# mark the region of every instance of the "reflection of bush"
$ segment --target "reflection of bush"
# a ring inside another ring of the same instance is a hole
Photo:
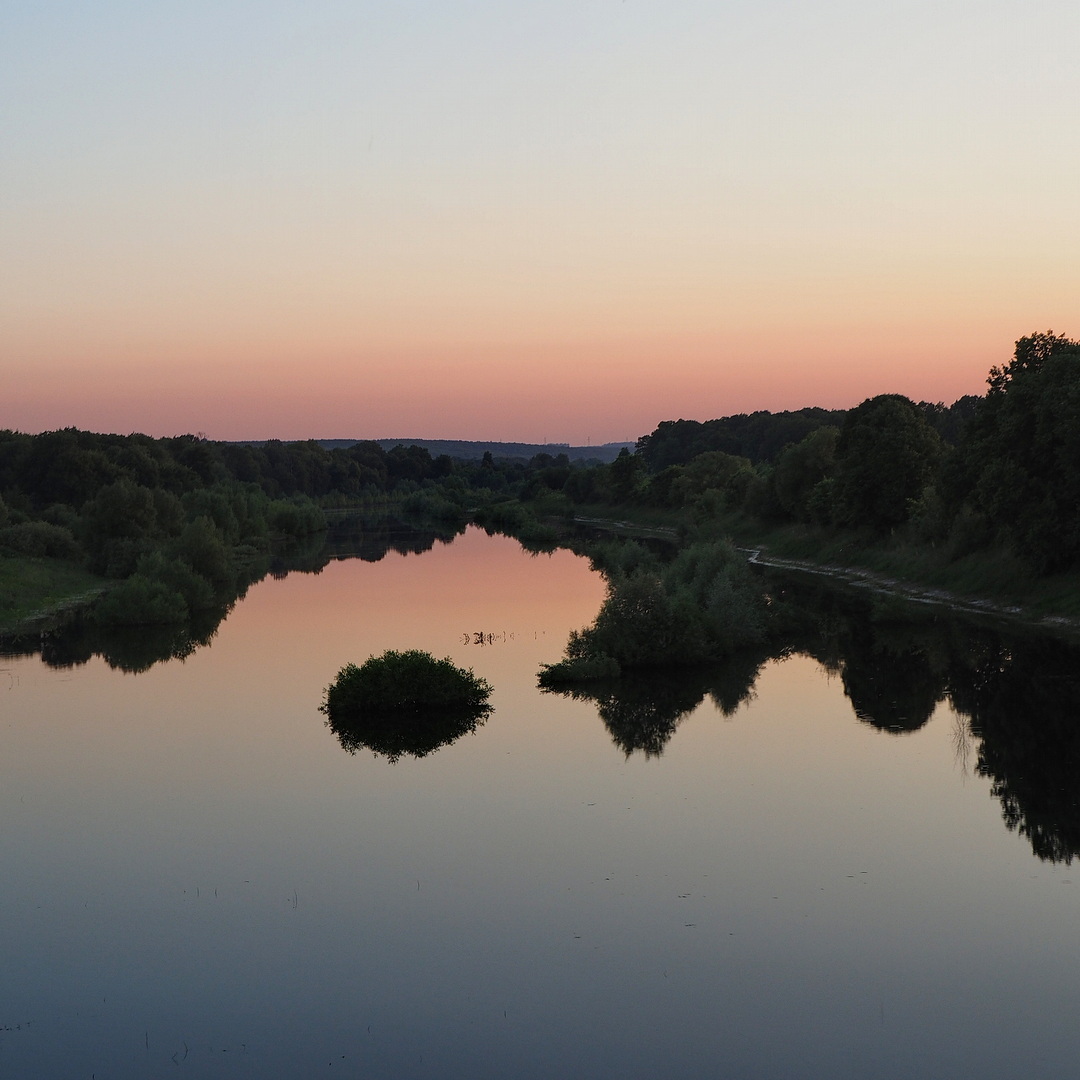
[[[342,715],[335,712],[328,717],[327,725],[338,738],[343,748],[353,755],[364,747],[394,763],[404,755],[421,758],[477,729],[491,712],[491,706],[486,705],[476,707],[446,706],[442,708],[417,709],[407,715],[374,711]]]
[[[842,683],[858,718],[880,729],[895,733],[916,731],[926,724],[943,695],[940,679],[935,677],[924,654],[918,648],[896,651],[866,647],[866,643],[852,642],[843,664]]]
[[[185,623],[142,626],[105,625],[85,612],[77,612],[63,625],[26,635],[6,638],[0,641],[0,651],[5,655],[40,655],[44,663],[54,668],[69,668],[85,664],[95,655],[100,656],[114,669],[135,673],[147,670],[156,663],[172,659],[182,659],[211,641],[226,608],[201,613]]]
[[[640,751],[647,757],[659,756],[683,719],[709,694],[723,713],[728,716],[752,695],[754,682],[768,653],[761,650],[741,650],[720,664],[669,671],[657,670],[627,673],[618,678],[599,678],[545,685],[544,692],[564,694],[575,699],[595,702],[601,719],[618,747],[627,755]]]
[[[402,554],[420,554],[432,548],[436,542],[448,543],[464,529],[464,524],[443,522],[418,525],[384,515],[358,515],[333,524],[328,530],[320,564],[310,569],[319,569],[332,559],[358,557],[367,562],[379,562],[390,550]],[[287,568],[293,569],[291,561]]]
[[[328,688],[321,708],[343,747],[353,753],[364,746],[394,762],[406,753],[419,758],[473,730],[490,714],[490,684],[467,669],[458,668],[448,659],[439,660],[429,654],[416,650],[398,652],[390,650],[378,657],[371,657],[362,665],[347,664]]]

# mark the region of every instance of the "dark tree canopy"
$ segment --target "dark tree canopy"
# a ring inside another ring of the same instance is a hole
[[[836,518],[840,524],[886,531],[909,519],[912,505],[931,478],[941,452],[940,440],[916,405],[903,395],[885,394],[866,400],[847,414],[836,448]]]
[[[950,499],[957,505],[964,505],[986,522],[989,535],[1002,537],[1038,572],[1051,572],[1074,567],[1080,559],[1080,343],[1047,332],[1018,340],[1014,359],[1005,367],[991,370],[989,390],[946,471],[945,482]]]

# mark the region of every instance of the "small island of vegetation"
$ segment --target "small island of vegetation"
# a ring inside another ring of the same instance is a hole
[[[420,758],[474,730],[490,715],[491,684],[468,669],[457,668],[448,657],[440,660],[426,652],[415,650],[400,652],[389,650],[381,656],[372,656],[361,665],[346,664],[326,691],[321,709],[327,716],[327,726],[336,734],[343,747],[353,754],[363,746],[395,763],[404,753]]]

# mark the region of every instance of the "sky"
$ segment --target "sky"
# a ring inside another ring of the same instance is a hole
[[[173,0],[0,0],[0,427],[32,432],[67,427],[164,435],[201,432],[214,439],[407,437],[589,443],[635,439],[663,420],[817,406],[844,408],[886,391],[944,403],[983,390],[989,366],[1007,361],[1018,336],[1049,329],[1080,338],[1080,10],[1075,0],[707,0],[394,1]]]

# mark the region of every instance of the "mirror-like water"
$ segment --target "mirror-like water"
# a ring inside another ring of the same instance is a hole
[[[263,581],[229,615],[209,647],[133,676],[95,659],[63,669],[29,656],[0,659],[0,963],[0,1075],[34,1077],[778,1077],[1073,1077],[1076,1069],[1080,885],[1068,812],[1077,813],[1069,670],[1047,666],[1046,650],[1032,646],[1031,676],[997,682],[990,675],[1020,661],[990,637],[962,643],[940,629],[920,639],[814,629],[791,656],[746,658],[743,670],[591,700],[539,693],[535,671],[560,655],[568,631],[593,619],[604,583],[570,552],[532,558],[513,541],[474,530],[425,554],[332,562],[321,572]],[[345,752],[318,711],[323,689],[342,665],[388,648],[422,648],[470,667],[494,684],[494,714],[475,731],[421,759]]]

